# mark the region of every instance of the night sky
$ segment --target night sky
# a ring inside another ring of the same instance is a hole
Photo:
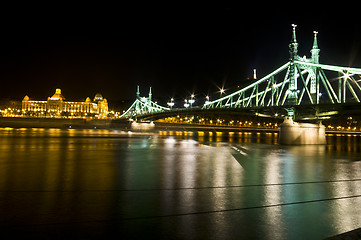
[[[360,43],[361,39],[361,20],[355,15],[344,12],[340,9],[318,9],[315,17],[309,6],[292,14],[289,8],[284,7],[274,10],[257,8],[260,2],[251,6],[235,7],[213,6],[202,7],[186,6],[137,7],[119,6],[86,7],[58,6],[34,6],[4,9],[1,16],[0,99],[21,99],[26,95],[33,99],[44,100],[53,94],[56,88],[61,88],[64,96],[69,100],[83,100],[88,96],[92,98],[98,91],[110,101],[131,100],[135,98],[136,85],[140,85],[142,95],[147,94],[150,86],[153,91],[153,97],[164,103],[172,97],[181,99],[194,93],[199,101],[203,101],[206,94],[214,96],[221,86],[230,91],[234,86],[247,84],[255,67],[259,78],[287,62],[289,57],[288,47],[291,37],[291,23],[297,24],[297,38],[299,45],[299,55],[309,57],[313,39],[313,30],[319,31],[320,63],[344,66],[361,67]]]

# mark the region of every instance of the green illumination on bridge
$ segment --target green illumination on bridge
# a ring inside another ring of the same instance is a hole
[[[298,44],[296,38],[296,25],[292,25],[293,29],[292,34],[292,39],[289,45],[290,55],[290,60],[285,64],[266,76],[244,88],[216,100],[204,104],[203,109],[216,108],[261,107],[284,106],[291,116],[295,113],[291,110],[290,106],[295,106],[303,104],[319,104],[322,94],[327,94],[327,101],[332,104],[341,103],[345,103],[348,101],[360,102],[361,88],[358,82],[354,77],[355,74],[361,74],[361,69],[355,68],[327,65],[319,63],[319,52],[317,40],[317,31],[314,32],[314,37],[313,46],[311,50],[311,58],[307,58],[298,56]],[[328,78],[325,71],[333,72],[338,74],[338,82]]]
[[[319,64],[319,56],[320,50],[318,47],[317,36],[318,32],[313,31],[313,44],[310,52],[311,58],[301,57],[298,54],[298,43],[296,37],[296,25],[293,24],[291,41],[289,45],[289,50],[290,56],[289,61],[269,74],[249,85],[237,91],[221,97],[210,102],[208,95],[205,103],[202,107],[203,110],[209,109],[226,108],[253,108],[284,107],[290,117],[295,116],[294,107],[301,105],[336,104],[340,104],[353,102],[360,103],[361,93],[361,87],[358,80],[354,78],[361,73],[361,69],[356,68]],[[167,111],[177,111],[177,109],[163,107],[155,103],[151,99],[151,91],[148,98],[140,97],[138,87],[137,98],[133,104],[121,117],[131,117],[152,114]],[[193,106],[190,104],[187,109],[191,110]],[[172,106],[168,104],[171,108],[174,104],[172,100]],[[326,72],[330,77],[327,77]]]
[[[151,87],[150,89],[148,97],[141,97],[140,95],[139,86],[137,86],[136,100],[135,101],[128,110],[127,110],[119,117],[124,118],[130,118],[142,115],[148,114],[152,114],[164,111],[167,111],[171,109],[169,108],[163,107],[152,101],[152,96]]]

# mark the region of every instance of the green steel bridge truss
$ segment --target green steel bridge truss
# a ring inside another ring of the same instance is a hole
[[[351,102],[355,102],[360,103],[361,95],[361,87],[359,83],[360,79],[361,69],[357,68],[344,67],[321,64],[319,62],[319,50],[317,40],[317,32],[314,32],[314,39],[311,51],[311,58],[301,57],[298,54],[298,44],[296,38],[296,25],[292,25],[293,29],[291,42],[289,45],[290,58],[288,62],[264,77],[249,85],[235,92],[215,100],[206,102],[201,109],[228,108],[244,108],[284,106],[291,118],[295,115],[292,106],[304,105],[331,104],[339,104]],[[172,110],[161,106],[151,101],[151,97],[145,98],[140,98],[138,87],[137,98],[133,104],[121,117],[127,117],[145,114],[149,114]]]
[[[330,103],[346,103],[346,101],[353,101],[360,102],[361,88],[358,82],[353,75],[357,74],[361,74],[361,69],[318,64],[302,61],[293,61],[285,64],[276,70],[252,84],[233,93],[213,101],[208,102],[203,105],[203,109],[214,108],[222,108],[253,107],[296,105],[305,104],[319,104],[321,95],[326,92]],[[336,72],[339,76],[335,79],[328,79],[325,73],[326,70]],[[282,72],[286,72],[281,81],[277,82],[278,77]],[[352,97],[348,97],[351,93]]]
[[[139,87],[138,85],[136,96],[137,96],[135,102],[119,117],[122,118],[131,118],[147,114],[152,114],[156,113],[170,110],[170,108],[163,107],[152,101],[152,97],[151,88],[150,89],[148,97],[141,97],[140,94]]]
[[[293,27],[292,41],[289,45],[290,59],[288,62],[271,73],[255,82],[233,93],[203,105],[203,109],[216,108],[231,108],[264,107],[281,106],[290,107],[305,104],[312,104],[329,103],[333,104],[351,102],[349,101],[360,102],[361,94],[361,87],[354,76],[361,73],[361,69],[320,64],[319,61],[319,51],[317,41],[317,32],[314,32],[314,39],[313,46],[311,50],[311,58],[301,57],[297,55],[298,49],[298,44],[296,40],[296,25],[292,25]],[[327,77],[326,72],[331,72],[332,78]],[[292,110],[288,112],[292,117],[293,113]],[[326,93],[326,97],[322,96]]]

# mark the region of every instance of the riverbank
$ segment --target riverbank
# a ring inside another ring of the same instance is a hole
[[[155,122],[155,128],[156,130],[169,131],[200,131],[221,132],[236,132],[240,131],[255,132],[279,132],[279,128],[267,128],[243,127],[223,126],[211,125],[183,124],[173,123]]]
[[[0,117],[0,127],[25,128],[55,128],[66,129],[70,128],[81,129],[117,129],[135,131],[131,127],[131,125],[129,121],[125,119],[72,119],[50,118],[33,118],[11,117]],[[246,127],[225,126],[213,125],[191,124],[170,123],[158,122],[154,122],[154,131],[172,131],[215,132],[265,132],[278,133],[280,128],[268,128]],[[326,130],[326,134],[346,134],[361,135],[361,131],[348,131]]]
[[[131,125],[129,121],[124,119],[74,119],[52,118],[33,118],[11,117],[0,117],[0,127],[27,128],[72,128],[91,129],[95,128],[108,129],[120,129],[131,130]],[[237,127],[229,126],[208,125],[186,124],[170,123],[158,122],[154,122],[154,130],[171,131],[216,131],[220,132],[239,131],[257,131],[278,132],[280,129],[266,128]]]
[[[103,129],[114,128],[122,128],[126,129],[129,128],[129,122],[124,120],[100,119],[73,119],[51,118],[33,118],[11,117],[0,117],[0,127],[26,128],[73,128],[90,129],[99,128]]]

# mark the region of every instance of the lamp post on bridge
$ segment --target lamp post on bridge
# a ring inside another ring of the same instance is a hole
[[[190,105],[191,108],[192,106],[195,101],[194,97],[195,97],[193,93],[191,96],[191,98],[192,99],[188,100],[188,102]]]
[[[175,103],[174,102],[174,98],[171,98],[170,102],[167,102],[167,104],[170,108],[171,110],[172,108],[173,107]]]
[[[187,99],[183,100],[185,101],[184,106],[186,108],[187,108],[191,105],[189,104]]]
[[[209,102],[210,98],[208,95],[204,98],[206,98],[205,104],[208,104],[210,101]]]
[[[223,96],[221,95],[225,93],[225,89],[222,87],[219,92],[220,92],[220,97]]]

